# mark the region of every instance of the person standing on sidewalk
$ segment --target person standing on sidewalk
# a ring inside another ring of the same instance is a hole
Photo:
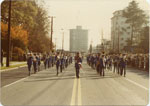
[[[102,55],[99,60],[100,61],[99,70],[100,76],[104,75],[103,76],[105,75],[104,68],[105,67],[104,64],[105,63],[104,60],[104,55]]]
[[[79,57],[79,52],[78,52],[75,57],[75,63],[76,73],[76,77],[79,78],[79,71],[81,67],[82,60],[80,56]]]
[[[68,55],[66,53],[65,58],[65,68],[69,67],[68,66]]]
[[[124,53],[120,60],[120,75],[122,76],[124,72],[124,78],[126,75],[126,57]]]
[[[29,74],[30,77],[31,70],[33,59],[31,52],[30,54],[28,54],[27,62]]]

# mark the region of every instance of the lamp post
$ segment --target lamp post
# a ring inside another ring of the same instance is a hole
[[[11,40],[10,36],[10,32],[11,20],[11,0],[9,2],[9,8],[8,21],[8,36],[7,39],[8,43],[7,47],[8,45],[7,50],[7,54],[6,67],[9,67],[10,63],[9,65],[10,61],[10,41],[11,43],[10,38]]]

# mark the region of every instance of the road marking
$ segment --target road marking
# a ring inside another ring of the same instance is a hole
[[[145,87],[144,86],[137,83],[127,78],[124,79],[142,88],[148,91],[149,89]]]
[[[81,94],[81,86],[80,79],[78,79],[78,105],[82,105]]]
[[[75,78],[74,80],[73,89],[71,101],[71,104],[69,105],[75,105],[76,95],[77,88],[76,90],[77,86],[77,79]]]
[[[38,74],[33,74],[31,75],[26,77],[16,81],[2,87],[3,88],[7,87],[19,82],[24,80],[30,77],[31,76],[36,75]],[[33,67],[31,67],[31,72],[33,69]],[[44,69],[40,71],[46,70]],[[38,71],[37,73],[39,73]],[[53,69],[53,68],[52,67],[52,69]]]
[[[14,82],[4,86],[1,88],[5,88],[14,84],[24,80],[28,78],[29,77],[24,77],[26,78],[23,78]]]
[[[71,101],[70,105],[82,105],[81,94],[81,86],[80,79],[75,78],[74,80],[73,89]],[[76,97],[77,99],[77,104],[76,101]]]

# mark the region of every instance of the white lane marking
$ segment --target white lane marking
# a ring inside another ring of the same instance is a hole
[[[78,105],[82,105],[81,94],[81,86],[80,79],[78,79]]]
[[[69,105],[75,105],[76,95],[77,88],[76,90],[77,84],[77,79],[75,78],[74,80],[73,89],[71,101],[71,104]]]
[[[127,78],[124,79],[142,88],[148,91],[149,89],[145,87],[144,86],[137,83]]]
[[[28,78],[29,77],[24,77],[26,78],[23,78],[14,82],[4,86],[1,88],[5,88],[14,84],[24,80]]]
[[[26,77],[21,79],[9,84],[2,87],[3,88],[7,87],[19,82],[24,80],[28,78],[29,76]],[[31,67],[31,72],[33,69],[33,67]],[[34,74],[30,76],[36,75],[37,74]],[[44,70],[45,70],[45,69],[44,68]]]

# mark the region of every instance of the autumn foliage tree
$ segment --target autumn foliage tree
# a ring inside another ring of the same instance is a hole
[[[50,30],[50,19],[48,18],[48,14],[46,10],[45,12],[45,9],[37,4],[35,0],[28,1],[26,0],[22,0],[18,1],[18,0],[16,1],[12,1],[12,7],[11,12],[12,16],[11,21],[11,44],[12,48],[20,48],[18,51],[21,49],[25,52],[29,50],[29,51],[38,52],[49,52],[50,50],[50,40],[49,33],[48,33]],[[5,0],[4,0],[1,5],[1,20],[2,34],[3,35],[2,40],[2,50],[3,48],[5,52],[6,50],[6,44],[7,46],[6,37],[8,36],[6,36],[8,32],[7,33],[8,15],[8,11],[9,1]],[[15,53],[16,51],[17,49],[15,49]]]
[[[28,43],[28,36],[27,31],[22,28],[22,26],[18,26],[14,27],[11,27],[11,48],[13,52],[15,47],[19,48],[19,50],[25,51],[27,47]],[[5,52],[6,51],[7,45],[7,37],[8,25],[3,23],[2,21],[1,26],[1,30],[2,44],[2,48]]]

